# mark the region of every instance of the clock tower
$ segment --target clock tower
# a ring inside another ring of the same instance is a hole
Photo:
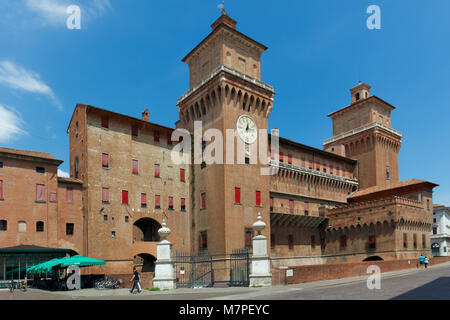
[[[224,141],[220,145],[223,152],[223,162],[208,163],[203,156],[203,162],[191,164],[191,224],[185,227],[191,228],[192,252],[207,251],[212,254],[231,253],[233,249],[243,248],[250,245],[253,236],[252,225],[260,211],[263,220],[269,225],[270,220],[269,203],[269,176],[261,174],[261,168],[267,168],[268,138],[261,129],[267,130],[269,116],[273,106],[274,88],[261,81],[260,61],[261,55],[267,47],[236,30],[236,22],[223,10],[221,16],[211,25],[212,30],[182,61],[188,64],[190,75],[190,89],[178,99],[179,120],[176,124],[177,128],[183,128],[194,134],[194,122],[201,121],[203,132],[221,132]],[[204,157],[210,143],[217,143],[218,136],[211,138],[205,135],[202,144]],[[245,161],[238,161],[238,148],[245,148]],[[266,228],[263,233],[270,236],[270,228]],[[219,151],[215,149],[214,156]],[[260,157],[260,153],[266,156]]]

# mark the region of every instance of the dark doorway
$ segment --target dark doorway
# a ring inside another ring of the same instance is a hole
[[[364,262],[367,261],[383,261],[383,259],[381,257],[377,256],[370,256],[363,260]]]
[[[160,237],[158,231],[162,226],[156,221],[150,218],[142,218],[135,222],[133,226],[133,241],[143,241],[160,242]]]
[[[144,253],[140,254],[138,254],[134,259],[134,264],[137,268],[141,268],[141,272],[154,272],[155,270],[155,264],[156,258],[152,255]]]

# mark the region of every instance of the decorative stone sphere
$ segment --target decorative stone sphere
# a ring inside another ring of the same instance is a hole
[[[162,222],[162,226],[158,231],[158,233],[163,240],[166,240],[166,237],[170,235],[171,231],[170,229],[166,227],[166,222],[164,218]]]
[[[258,235],[260,235],[262,230],[266,227],[266,225],[262,220],[261,214],[259,211],[258,214],[257,220],[254,224],[253,222],[253,229],[258,232]]]

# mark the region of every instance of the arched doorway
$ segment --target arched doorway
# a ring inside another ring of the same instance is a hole
[[[136,221],[133,226],[133,241],[143,241],[160,242],[160,237],[158,231],[162,226],[156,220],[149,218],[143,218]]]
[[[152,255],[144,253],[143,253],[136,255],[134,258],[134,266],[139,269],[140,269],[140,272],[154,272],[155,270],[155,264],[156,258]]]
[[[371,256],[366,258],[362,261],[364,262],[367,261],[383,261],[383,259],[381,257],[377,256]]]
[[[432,255],[435,256],[440,256],[440,244],[438,243],[433,243],[431,246],[432,251]]]

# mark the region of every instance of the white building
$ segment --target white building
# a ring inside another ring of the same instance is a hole
[[[441,206],[435,206],[433,210],[433,229],[431,235],[431,245],[433,256],[449,256],[448,248],[448,244],[450,244],[450,207]]]

